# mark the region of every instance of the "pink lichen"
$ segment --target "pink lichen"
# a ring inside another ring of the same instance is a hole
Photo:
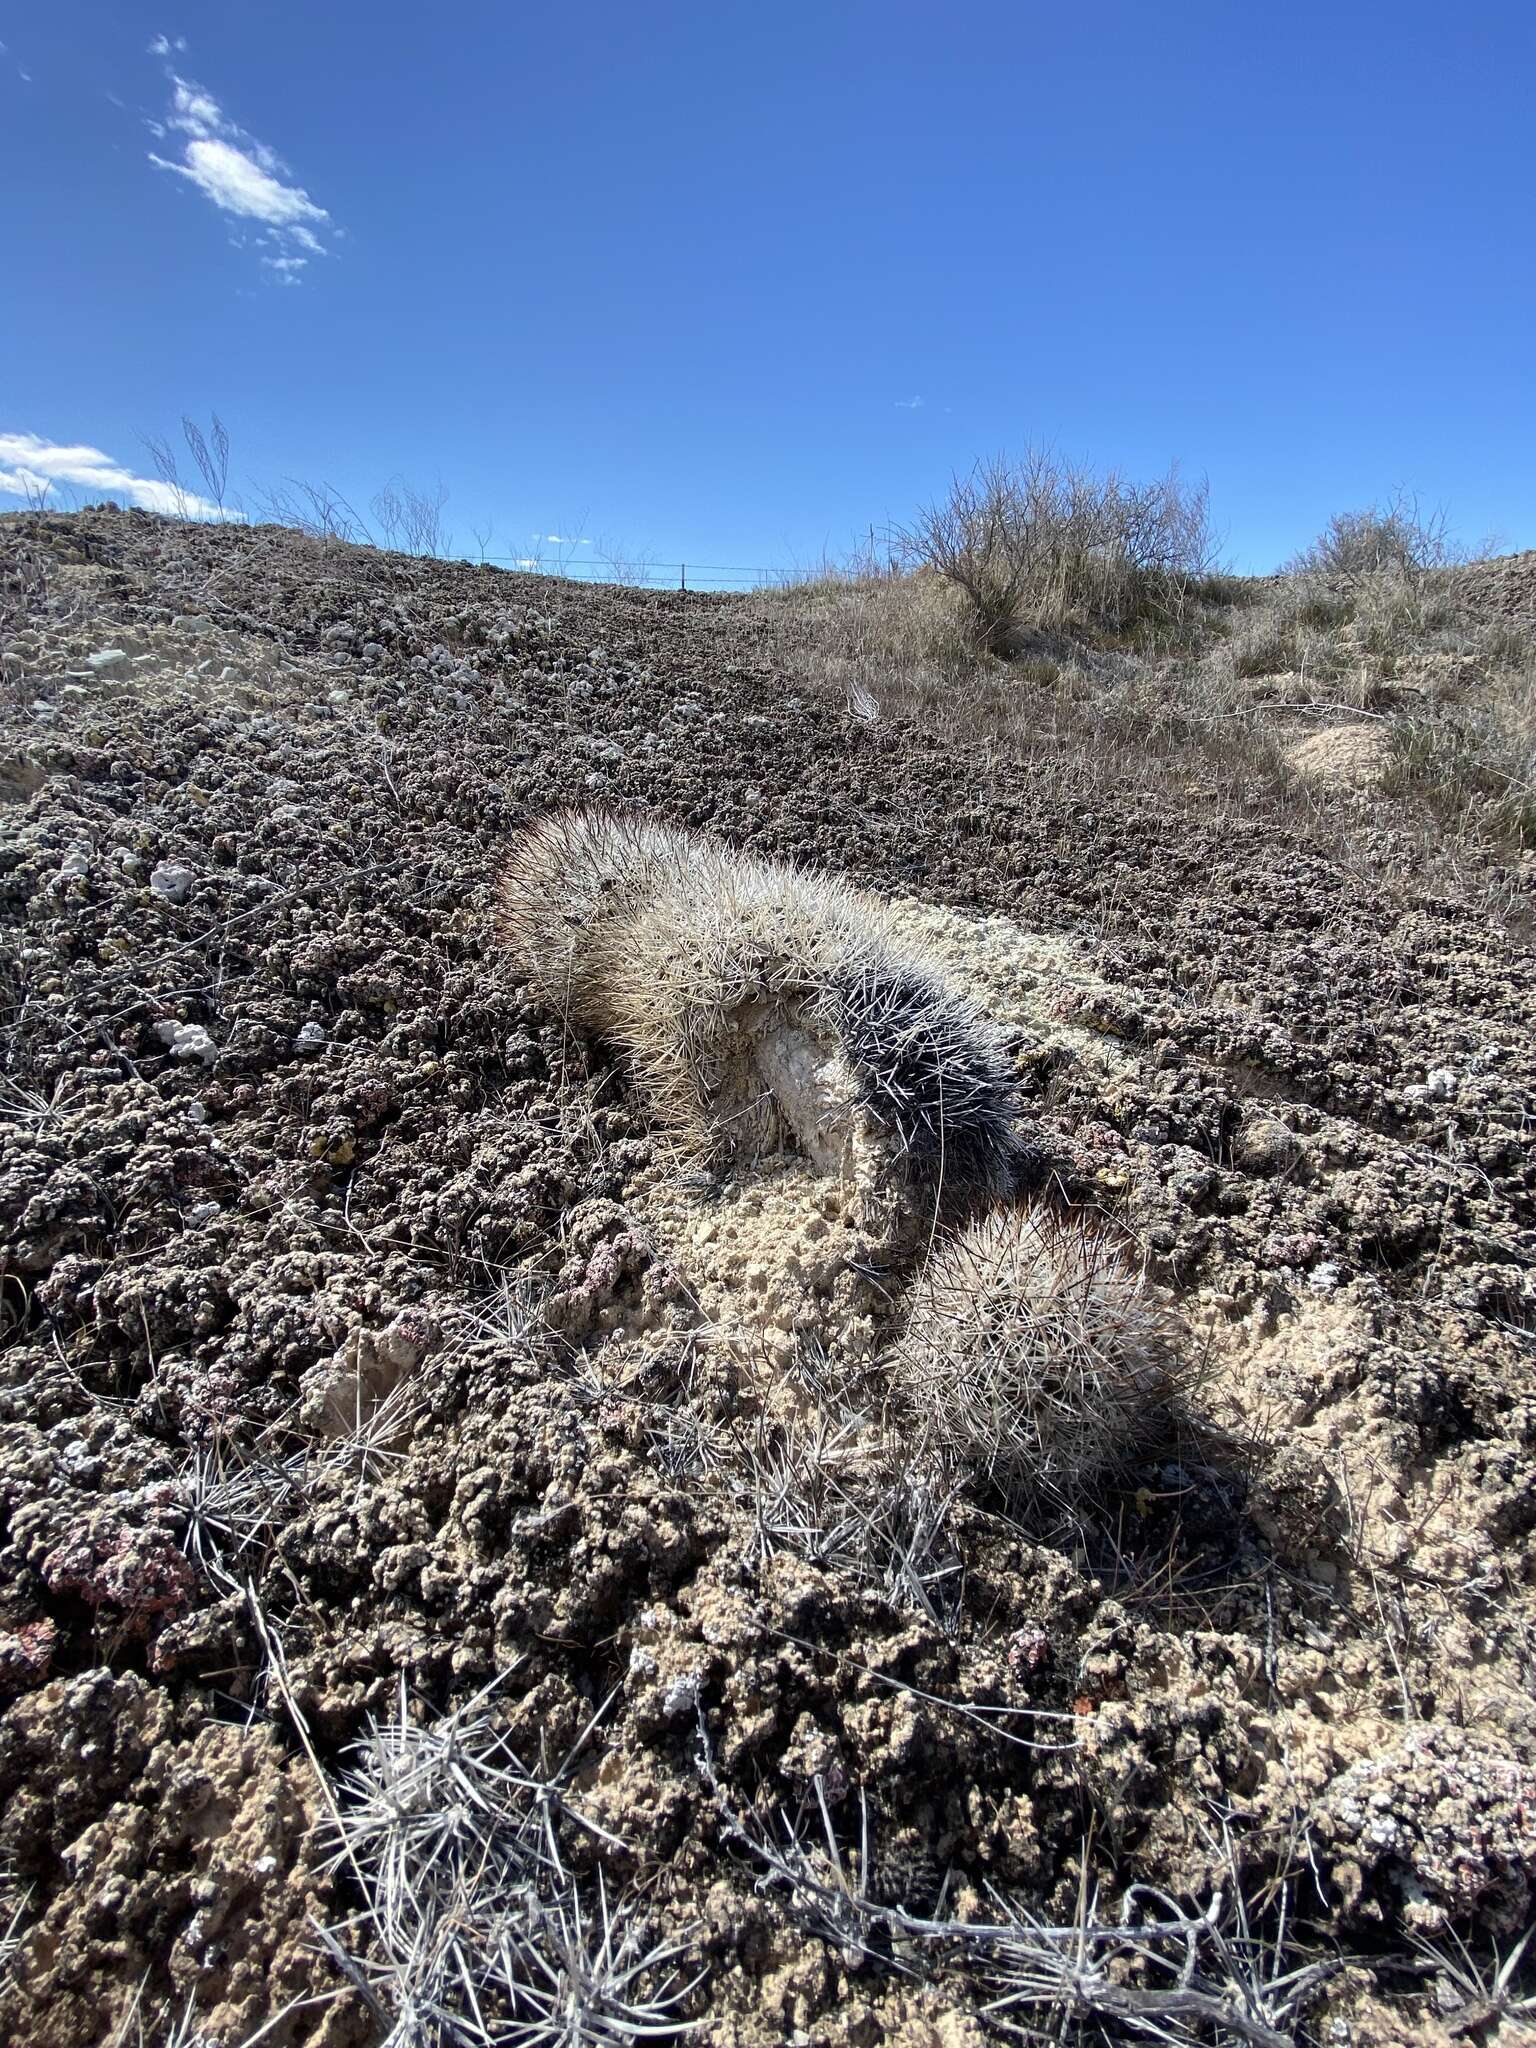
[[[73,1593],[94,1609],[116,1609],[130,1633],[146,1633],[153,1621],[185,1611],[197,1583],[194,1569],[165,1526],[153,1522],[135,1529],[120,1523],[70,1537],[46,1556],[41,1571],[46,1585],[56,1594]]]
[[[13,1631],[0,1631],[0,1695],[28,1690],[44,1682],[49,1674],[58,1639],[58,1629],[51,1620],[44,1618],[24,1625]]]

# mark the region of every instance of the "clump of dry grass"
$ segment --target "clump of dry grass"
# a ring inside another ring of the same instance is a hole
[[[588,809],[556,813],[537,822],[513,845],[501,881],[501,930],[514,960],[536,994],[577,1030],[625,1053],[662,1127],[688,1152],[713,1163],[792,1148],[853,1186],[891,1176],[960,1201],[1009,1191],[1026,1162],[1011,1067],[999,1036],[925,959],[897,939],[880,904],[838,880],[747,857],[714,840],[633,816]]]
[[[1517,851],[1536,850],[1536,673],[1528,673],[1492,693],[1491,701],[1438,716],[1394,720],[1380,785],[1385,793],[1422,802],[1454,838],[1491,840]]]
[[[712,1422],[687,1403],[669,1412],[655,1439],[656,1453],[669,1472],[709,1486],[751,1515],[758,1557],[787,1552],[878,1593],[897,1608],[918,1612],[940,1627],[950,1624],[965,1572],[950,1523],[957,1496],[954,1480],[911,1454],[911,1447],[823,1387],[821,1401],[805,1411]]]
[[[1038,1206],[994,1213],[937,1249],[917,1283],[910,1323],[891,1360],[893,1396],[941,1462],[999,1489],[1016,1508],[1080,1515],[1110,1475],[1156,1441],[1179,1380],[1175,1322],[1153,1297],[1113,1236],[1093,1218],[1060,1216]]]

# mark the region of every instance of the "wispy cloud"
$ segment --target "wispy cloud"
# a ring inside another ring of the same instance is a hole
[[[175,136],[179,159],[149,151],[150,163],[187,181],[222,212],[240,221],[259,223],[263,231],[254,238],[261,262],[279,283],[298,284],[311,258],[329,253],[323,235],[336,232],[328,211],[311,199],[276,153],[228,118],[219,102],[205,88],[168,69],[172,101],[163,119],[148,124],[158,139]],[[185,45],[158,36],[149,48],[157,55]]]
[[[913,397],[903,400],[895,401],[895,409],[913,410],[922,408],[926,402],[921,395],[914,395]]]
[[[535,532],[531,537],[536,540],[563,545],[594,545],[590,539],[583,537],[564,536],[557,533],[541,533]]]
[[[218,507],[210,501],[157,480],[139,476],[98,449],[88,445],[55,444],[33,434],[0,432],[0,496],[32,497],[63,483],[89,496],[123,498],[132,504],[157,512],[196,517],[218,517]]]
[[[188,46],[186,38],[181,36],[172,39],[162,33],[155,36],[147,47],[149,54],[163,57],[171,54],[185,52]]]

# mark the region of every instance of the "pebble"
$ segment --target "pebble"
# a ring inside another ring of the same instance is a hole
[[[326,1038],[323,1026],[314,1020],[309,1020],[301,1027],[293,1042],[293,1050],[297,1053],[307,1055],[317,1053],[324,1048]]]
[[[152,871],[149,886],[154,894],[171,903],[178,904],[185,902],[196,878],[190,869],[178,863],[161,861]]]
[[[124,664],[128,658],[126,651],[120,648],[107,648],[91,653],[87,658],[89,668],[98,673],[107,672]]]
[[[172,1020],[163,1020],[154,1026],[155,1034],[177,1059],[185,1060],[197,1059],[210,1066],[217,1056],[218,1047],[204,1026],[179,1023]]]

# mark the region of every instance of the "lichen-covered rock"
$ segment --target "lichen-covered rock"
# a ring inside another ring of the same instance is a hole
[[[1361,1919],[1437,1934],[1453,1923],[1482,1925],[1499,1936],[1515,1936],[1529,1925],[1536,1898],[1536,1770],[1529,1761],[1486,1745],[1468,1733],[1434,1724],[1413,1730],[1391,1748],[1353,1764],[1328,1786],[1317,1808],[1317,1822],[1346,1911]]]

